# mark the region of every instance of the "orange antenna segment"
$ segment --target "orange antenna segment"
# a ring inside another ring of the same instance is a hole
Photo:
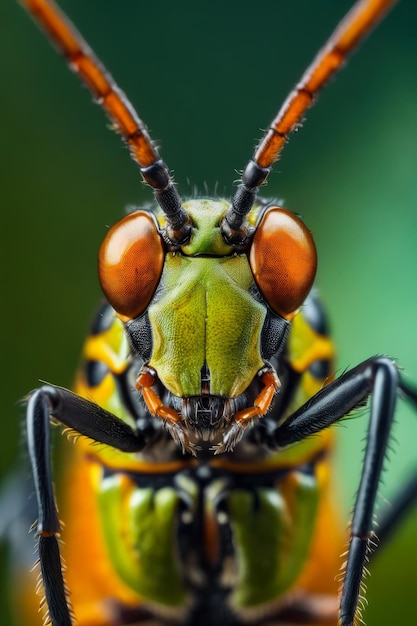
[[[258,145],[242,176],[242,184],[238,187],[231,206],[223,222],[223,235],[229,243],[241,244],[247,237],[247,228],[242,227],[243,222],[253,205],[259,186],[265,182],[274,161],[278,159],[290,132],[296,128],[305,112],[314,102],[316,94],[339,69],[351,53],[355,50],[359,43],[399,0],[359,0],[341,22],[303,75],[300,81],[289,95]]]
[[[180,198],[169,174],[167,166],[160,158],[159,154],[148,133],[145,125],[139,117],[126,96],[100,62],[74,26],[52,0],[20,0],[22,4],[45,31],[58,50],[67,60],[70,67],[87,86],[100,106],[104,109],[117,130],[128,145],[132,158],[138,163],[144,180],[154,188],[157,201],[166,215],[168,223],[167,236],[175,244],[189,238],[190,231],[188,215],[182,207]]]
[[[289,95],[256,150],[253,158],[260,167],[267,168],[278,158],[289,133],[296,128],[306,110],[314,103],[315,95],[342,66],[349,55],[353,52],[360,42],[376,25],[386,12],[396,4],[399,0],[361,0],[356,3],[338,26],[328,41],[305,72],[300,81]]]

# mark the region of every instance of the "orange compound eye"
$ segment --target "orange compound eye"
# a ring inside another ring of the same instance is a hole
[[[256,230],[250,250],[249,261],[257,285],[266,301],[273,311],[285,318],[291,318],[296,309],[301,305],[311,288],[316,274],[317,260],[315,245],[311,235],[301,220],[292,213],[279,207],[273,207],[267,210]]]
[[[164,260],[164,247],[153,216],[143,211],[137,211],[126,216],[110,229],[101,245],[99,252],[99,277],[102,289],[109,302],[120,316],[126,319],[135,318],[145,310],[152,298],[161,276]]]

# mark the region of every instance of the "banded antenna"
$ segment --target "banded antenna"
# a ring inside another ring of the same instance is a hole
[[[191,235],[191,222],[187,213],[182,206],[181,199],[169,173],[168,167],[160,157],[157,149],[150,137],[145,125],[139,117],[129,100],[97,58],[81,35],[60,9],[50,0],[20,0],[37,23],[46,33],[59,51],[66,59],[70,68],[76,73],[89,89],[98,103],[106,112],[116,131],[120,133],[129,148],[131,156],[138,163],[143,179],[153,188],[155,197],[166,218],[166,236],[169,242],[175,245],[186,243]]]
[[[256,148],[252,158],[244,170],[241,183],[238,187],[221,225],[222,234],[225,241],[233,246],[241,246],[248,242],[251,234],[250,226],[244,221],[254,204],[259,187],[265,182],[273,164],[278,159],[290,133],[299,125],[304,113],[313,103],[318,92],[341,67],[360,42],[399,0],[359,0],[340,23],[327,42],[320,50],[312,63],[307,69],[299,82],[287,98]]]

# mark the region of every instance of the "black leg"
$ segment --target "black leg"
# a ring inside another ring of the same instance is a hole
[[[389,540],[412,507],[417,501],[417,473],[406,483],[394,497],[392,502],[384,508],[378,516],[378,526],[376,530],[376,535],[377,545],[375,550],[371,553],[371,557],[379,553],[379,551]]]
[[[39,558],[46,599],[52,626],[71,626],[72,619],[66,596],[61,561],[56,533],[61,530],[55,504],[50,456],[50,416],[55,417],[64,425],[100,443],[109,445],[126,452],[140,451],[146,443],[143,436],[137,435],[132,428],[111,413],[65,389],[47,385],[33,392],[28,402],[27,411],[27,436],[29,455],[32,467],[38,510],[37,532],[39,536]]]
[[[398,387],[403,388],[399,380],[397,367],[391,360],[381,357],[374,357],[348,371],[325,387],[272,432],[264,433],[268,443],[273,447],[283,447],[301,440],[326,428],[344,417],[354,409],[365,404],[371,393],[372,397],[366,449],[361,478],[355,504],[351,530],[351,536],[342,592],[340,611],[340,626],[353,626],[360,593],[363,570],[369,547],[369,541],[371,537],[375,502],[388,440],[392,424]]]
[[[417,472],[397,492],[394,496],[392,501],[382,510],[378,516],[378,526],[376,532],[376,537],[377,543],[376,547],[369,556],[371,560],[390,539],[410,510],[412,506],[416,504],[417,500]],[[417,407],[417,390],[406,381],[400,377],[399,386],[405,398],[410,401]]]
[[[371,405],[371,411],[365,455],[359,489],[356,499],[351,529],[351,537],[342,593],[340,611],[341,626],[348,626],[353,625],[359,596],[363,570],[368,551],[373,525],[373,515],[375,507],[375,502],[389,435],[391,429],[395,406],[398,381],[398,375],[395,366],[389,361],[375,361],[375,373],[373,381],[373,393]]]

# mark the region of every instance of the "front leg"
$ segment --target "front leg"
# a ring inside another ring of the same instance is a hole
[[[28,449],[32,468],[38,511],[37,531],[39,538],[39,560],[51,626],[71,626],[73,622],[65,591],[65,584],[63,579],[61,559],[56,535],[61,530],[54,498],[50,451],[50,418],[54,417],[65,426],[99,443],[109,445],[125,452],[139,452],[146,444],[145,436],[135,432],[129,425],[99,406],[63,388],[46,385],[32,392],[28,402],[26,416]]]
[[[347,415],[354,409],[365,404],[368,396],[372,394],[370,417],[366,448],[359,488],[355,502],[348,555],[342,591],[340,610],[340,626],[353,626],[361,587],[362,575],[372,533],[372,525],[376,497],[395,409],[397,389],[404,389],[399,377],[396,365],[388,358],[374,357],[346,372],[342,376],[330,383],[304,404],[281,425],[268,432],[264,431],[265,442],[272,448],[280,448],[297,442],[330,426]]]

